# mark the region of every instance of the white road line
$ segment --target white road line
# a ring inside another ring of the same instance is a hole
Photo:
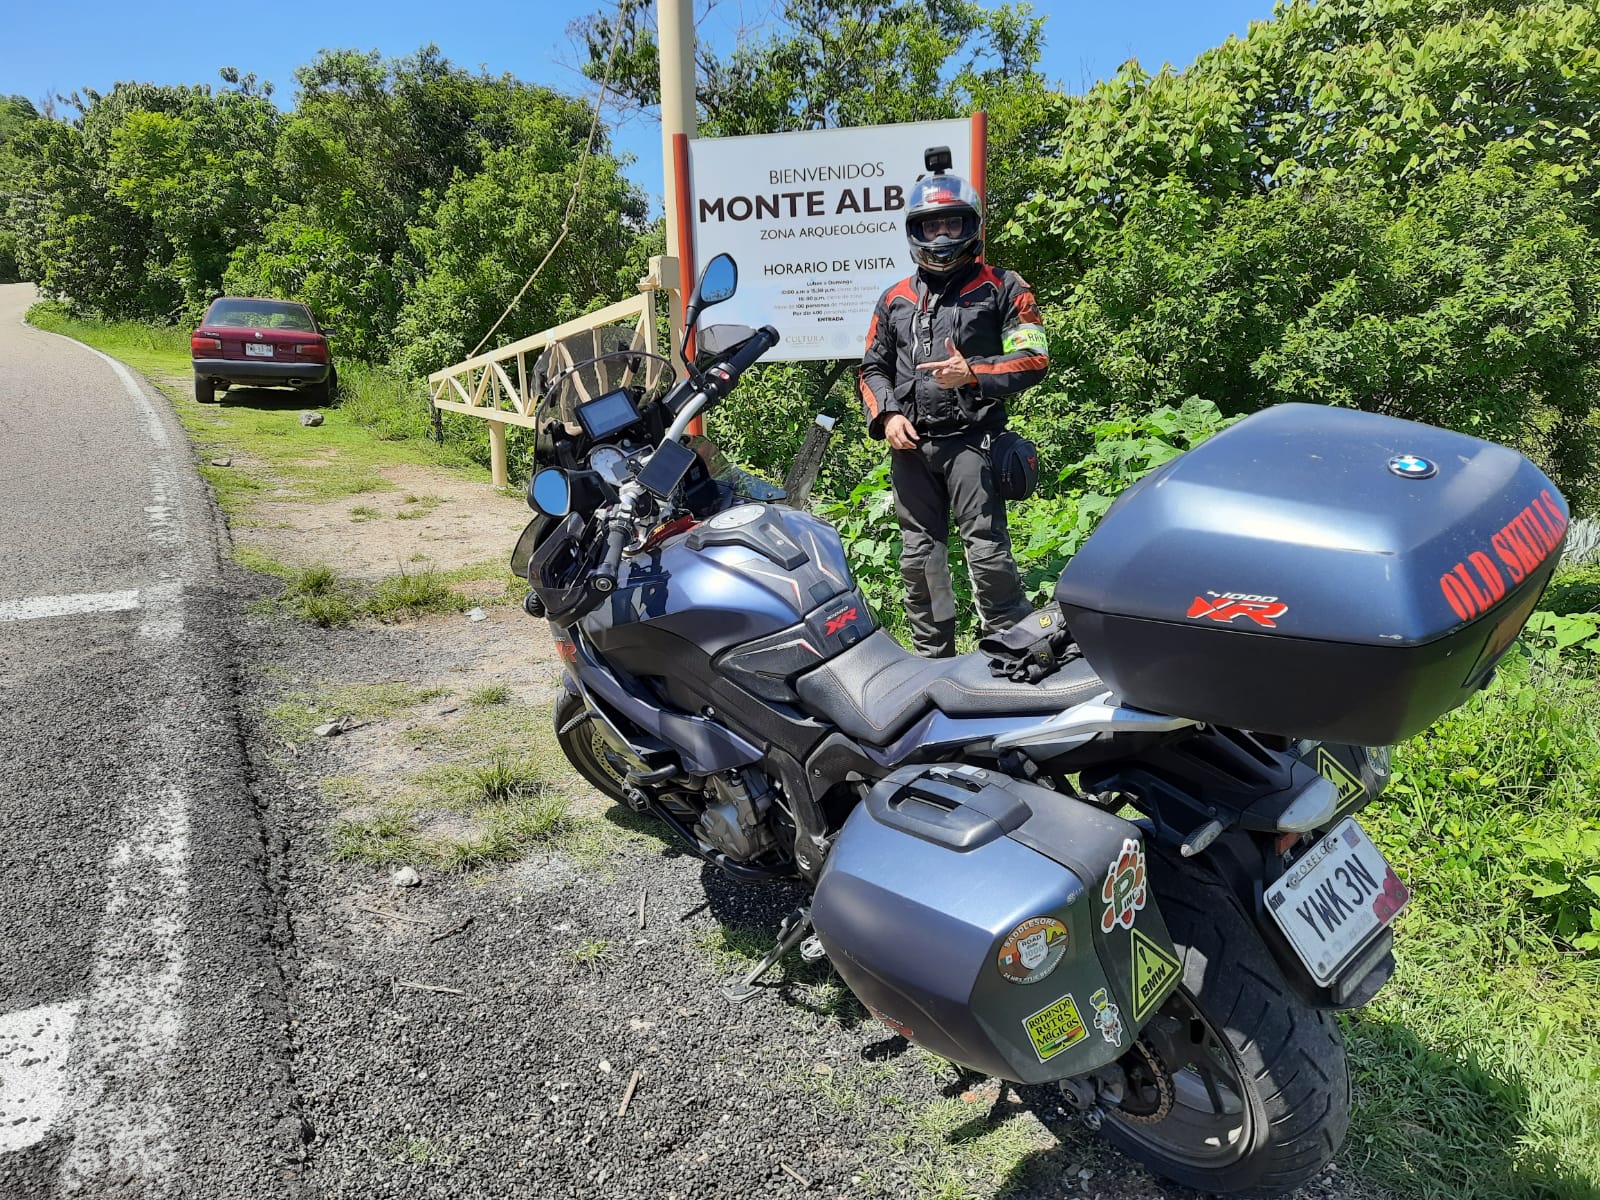
[[[151,732],[161,761],[148,763],[148,781],[125,797],[122,814],[128,836],[111,851],[106,873],[106,905],[96,938],[90,984],[67,1058],[63,1124],[70,1124],[72,1143],[57,1177],[63,1193],[99,1196],[111,1185],[149,1197],[171,1193],[174,1150],[172,1129],[174,1066],[184,1028],[184,976],[191,940],[188,924],[189,815],[185,792],[172,781],[188,774],[174,753],[181,742],[171,714],[156,718]],[[182,470],[161,416],[126,365],[74,339],[65,338],[107,362],[131,398],[154,450],[150,463],[150,502],[144,507],[157,581],[129,595],[146,612],[138,634],[159,641],[180,637],[185,630],[184,589],[194,570],[194,548],[189,541]],[[170,697],[157,711],[170,711]]]
[[[115,612],[138,608],[140,604],[140,592],[136,589],[98,593],[81,593],[38,597],[0,602],[0,621],[19,621],[91,613]]]
[[[182,583],[169,580],[149,585],[141,590],[141,606],[145,615],[138,628],[139,637],[160,640],[174,640],[181,636],[184,622]]]
[[[58,1180],[65,1192],[98,1195],[112,1181],[142,1180],[141,1195],[161,1194],[172,1167],[171,1104],[172,1069],[183,1027],[183,977],[190,937],[187,926],[189,831],[186,797],[178,788],[167,784],[127,798],[125,809],[134,826],[130,837],[112,848],[107,871],[107,903],[96,943],[89,998],[85,1002],[67,1068],[73,1139]]]
[[[45,1138],[61,1110],[65,1099],[64,1070],[80,1004],[76,1001],[64,1004],[40,1006],[0,1016],[0,1154],[24,1149]]]

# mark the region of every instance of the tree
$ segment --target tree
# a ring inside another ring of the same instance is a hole
[[[617,161],[602,153],[583,163],[583,141],[571,141],[564,110],[571,102],[550,94],[546,101],[553,119],[539,135],[528,129],[526,142],[490,153],[479,173],[453,182],[430,224],[411,231],[419,275],[406,297],[397,328],[401,365],[418,376],[466,356],[518,294],[534,265],[540,262],[555,242],[579,171],[584,173],[564,250],[554,256],[495,336],[501,344],[579,315],[634,290],[646,264],[643,260],[645,206],[643,196],[622,177]]]
[[[1043,23],[1023,5],[984,6],[968,0],[785,0],[775,29],[761,38],[744,38],[726,55],[702,41],[696,48],[697,125],[701,136],[731,136],[965,117],[981,109],[990,113],[990,202],[1002,213],[1023,193],[1027,171],[1048,136],[1039,118],[1046,112],[1047,83],[1035,70],[1042,47]],[[641,0],[628,0],[612,15],[594,15],[574,27],[588,57],[584,70],[594,80],[610,77],[610,87],[631,106],[644,110],[659,105],[658,60],[652,6]]]
[[[1594,144],[1600,130],[1600,13],[1590,4],[1543,0],[1527,5],[1478,0],[1443,6],[1428,0],[1295,0],[1183,71],[1147,75],[1134,62],[1083,96],[1053,99],[1056,150],[1033,166],[1036,194],[1020,206],[1004,234],[1007,244],[1026,246],[1053,335],[1052,391],[1032,398],[1049,438],[1083,413],[1139,412],[1196,394],[1235,414],[1287,399],[1358,406],[1452,427],[1511,444],[1533,456],[1581,505],[1600,498],[1593,454],[1600,227]]]
[[[473,74],[455,67],[432,45],[408,57],[385,60],[377,52],[325,51],[295,74],[299,85],[295,112],[284,120],[276,155],[281,200],[259,239],[236,250],[226,276],[229,289],[298,296],[340,329],[341,347],[364,358],[388,358],[403,349],[395,334],[408,294],[438,268],[429,258],[441,243],[428,232],[450,190],[476,180],[501,153],[528,156],[520,175],[565,171],[588,135],[590,113],[586,106],[504,75]],[[490,208],[475,214],[508,253],[515,236]],[[427,288],[459,294],[462,280],[433,279]],[[460,329],[465,314],[438,309],[446,328]],[[474,295],[465,308],[474,312],[493,304]],[[509,269],[527,271],[543,254],[533,256]],[[516,209],[523,197],[505,192],[501,201]],[[444,344],[430,332],[429,345]],[[428,362],[430,370],[449,359]]]
[[[12,144],[25,127],[39,119],[36,107],[22,95],[0,96],[0,282],[14,282],[21,278],[17,256],[17,235],[9,216],[11,200],[23,185],[25,163],[12,148]]]
[[[1596,148],[1600,128],[1600,9],[1576,0],[1468,0],[1446,6],[1428,0],[1294,0],[1276,7],[1272,21],[1255,23],[1247,36],[1202,54],[1186,72],[1145,73],[1135,61],[1082,96],[1055,96],[1050,103],[1054,152],[1035,166],[1037,193],[1019,209],[1006,236],[1030,244],[1040,266],[1034,283],[1049,292],[1068,289],[1094,259],[1099,241],[1152,188],[1178,177],[1188,181],[1213,213],[1239,197],[1269,193],[1303,171],[1359,172],[1399,194],[1458,167],[1478,165],[1493,147],[1517,170],[1544,162],[1588,205],[1587,225],[1595,226]]]
[[[248,76],[244,87],[214,94],[209,87],[161,89],[142,98],[110,128],[106,184],[110,196],[149,221],[155,243],[150,269],[153,285],[170,285],[185,316],[196,319],[220,290],[232,247],[257,241],[278,191],[273,156],[280,115],[265,95],[256,93]],[[225,69],[224,76],[238,79],[238,72]]]

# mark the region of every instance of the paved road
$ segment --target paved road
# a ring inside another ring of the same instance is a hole
[[[219,575],[219,524],[166,400],[121,367],[77,344],[21,325],[31,287],[0,286],[0,842],[0,1198],[281,1195],[291,1191],[301,1124],[284,1046],[283,985],[275,953],[290,928],[273,887],[274,851],[255,804],[238,728],[230,602]]]

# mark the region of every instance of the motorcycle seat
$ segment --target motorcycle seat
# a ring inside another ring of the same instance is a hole
[[[925,659],[903,648],[891,635],[880,629],[850,648],[800,677],[793,685],[806,708],[857,740],[883,746],[933,708],[952,718],[1036,714],[1047,715],[1105,692],[1108,688],[1081,657],[1073,660],[1037,684],[1019,683],[991,675],[987,657],[977,652],[951,658]]]

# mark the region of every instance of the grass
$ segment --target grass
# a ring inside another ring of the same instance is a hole
[[[454,590],[441,574],[430,570],[392,576],[379,581],[367,594],[363,602],[364,614],[380,620],[392,620],[432,613],[461,612],[472,606],[473,600]]]
[[[390,1165],[417,1167],[454,1165],[456,1159],[448,1153],[447,1142],[436,1141],[427,1137],[413,1136],[402,1141],[398,1139],[384,1147]]]
[[[480,809],[473,813],[478,831],[465,836],[437,837],[425,840],[423,850],[427,860],[440,869],[449,872],[464,872],[520,860],[537,846],[553,843],[559,834],[570,826],[569,800],[558,792],[546,791],[536,795],[525,795]]]
[[[970,1197],[1009,1193],[1032,1178],[1028,1160],[1056,1146],[1056,1138],[1020,1109],[991,1119],[988,1107],[950,1097],[901,1114],[879,1139],[885,1153],[909,1168],[916,1196],[929,1200],[966,1200]],[[863,1183],[868,1191],[882,1191],[869,1170],[863,1173]],[[1057,1192],[1063,1181],[1052,1181]]]
[[[695,948],[708,959],[718,976],[733,976],[746,972],[773,947],[776,929],[738,927],[719,925],[696,933],[693,942]],[[797,984],[810,989],[825,986],[831,982],[832,971],[826,962],[807,963],[795,949],[783,957],[762,981],[767,984]]]
[[[371,804],[362,790],[350,791],[350,782],[324,783],[324,797],[334,803],[362,802],[360,810],[337,821],[331,839],[331,855],[337,861],[364,863],[375,867],[410,863],[456,874],[516,861],[540,846],[558,847],[586,822],[572,814],[572,799],[551,780],[537,758],[498,748],[481,760],[438,764],[416,774],[403,792]]]
[[[588,939],[569,953],[574,964],[585,967],[592,971],[597,970],[599,964],[610,951],[612,944],[609,940]]]
[[[60,302],[44,301],[31,306],[26,316],[28,322],[38,328],[75,338],[119,359],[145,374],[191,374],[191,359],[187,331],[176,327],[159,327],[137,322],[106,322],[72,318]]]
[[[231,390],[215,405],[194,403],[187,330],[134,323],[75,319],[59,304],[45,301],[30,308],[27,319],[36,327],[70,336],[123,361],[148,376],[174,399],[177,415],[190,434],[202,460],[201,473],[214,488],[220,507],[233,518],[246,516],[262,498],[321,504],[393,488],[378,472],[388,466],[408,464],[447,468],[481,482],[487,439],[474,421],[455,444],[440,447],[426,439],[430,423],[425,389],[388,372],[353,362],[340,361],[340,401],[322,411],[324,424],[311,428],[300,426],[299,415],[307,407],[303,397],[289,391]],[[234,466],[214,468],[203,460],[221,454],[232,456]]]
[[[391,683],[330,685],[308,692],[295,692],[269,707],[264,714],[277,736],[290,741],[306,740],[318,725],[342,718],[361,720],[391,717],[435,698],[452,694],[448,688],[420,687],[397,682]]]
[[[510,702],[512,695],[510,687],[503,683],[494,683],[476,689],[467,696],[467,704],[478,707],[495,706],[503,706]]]
[[[323,563],[295,569],[268,561],[273,573],[286,581],[277,603],[280,609],[301,620],[324,627],[342,627],[361,620],[395,621],[429,614],[466,611],[475,601],[454,589],[443,574],[429,570],[387,577],[370,586],[342,580],[333,568]]]
[[[436,508],[446,502],[443,497],[430,495],[420,496],[407,494],[402,501],[404,508],[395,515],[398,520],[411,520],[423,518],[429,514]]]
[[[1566,663],[1510,661],[1493,688],[1397,751],[1393,783],[1382,801],[1362,814],[1363,823],[1412,886],[1413,902],[1399,924],[1398,975],[1370,1006],[1346,1021],[1357,1097],[1347,1162],[1400,1194],[1423,1199],[1600,1196],[1600,954],[1586,938],[1600,925],[1600,714],[1593,666],[1580,658]]]
[[[499,803],[536,795],[548,789],[547,776],[538,760],[498,748],[485,760],[465,763],[449,762],[427,769],[416,778],[433,799],[449,807],[462,808]]]
[[[419,838],[413,815],[409,808],[393,807],[364,818],[337,820],[330,837],[330,856],[338,862],[357,862],[376,867],[409,865],[424,860],[425,847]]]

